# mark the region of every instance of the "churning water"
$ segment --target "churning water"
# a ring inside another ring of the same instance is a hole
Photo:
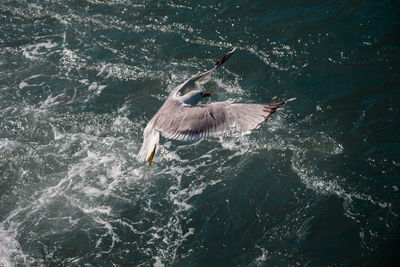
[[[400,98],[399,1],[104,1],[98,0],[52,1],[2,0],[0,7],[0,266],[149,266],[237,266],[379,264],[398,262],[400,199]],[[138,163],[135,158],[142,141],[142,131],[174,87],[192,75],[208,69],[233,46],[238,50],[204,87],[213,93],[212,101],[230,100],[247,103],[265,103],[294,97],[298,99],[276,112],[267,123],[250,135],[241,136],[233,132],[220,137],[191,142],[180,142],[163,139],[151,167]]]

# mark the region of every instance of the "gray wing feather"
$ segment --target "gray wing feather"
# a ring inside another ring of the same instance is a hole
[[[168,104],[161,108],[159,114],[155,119],[154,128],[161,132],[165,137],[180,140],[191,140],[220,135],[234,127],[240,132],[244,134],[249,134],[253,129],[258,128],[261,123],[267,121],[270,115],[277,109],[289,101],[284,101],[275,103],[261,104],[231,104],[227,102],[218,102],[205,105],[188,106],[182,105],[177,102],[170,101]]]
[[[203,73],[200,73],[192,77],[186,81],[175,88],[171,94],[172,96],[176,96],[179,92],[182,95],[194,90],[201,90],[201,89],[200,85],[203,84],[207,83],[210,79],[212,73],[215,69],[219,67],[229,59],[235,51],[237,49],[235,48],[225,54],[223,58],[216,62],[213,68]]]
[[[188,92],[196,90],[201,90],[201,89],[200,85],[206,83],[210,80],[212,72],[217,68],[215,67],[203,73],[198,73],[200,74],[195,75],[186,81],[175,88],[171,94],[171,95],[176,96],[176,94],[180,93],[182,95],[186,94]]]

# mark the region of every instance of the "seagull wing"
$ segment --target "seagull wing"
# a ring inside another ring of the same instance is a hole
[[[198,74],[192,77],[180,85],[175,88],[171,95],[176,96],[179,94],[183,95],[191,91],[197,90],[201,90],[201,89],[200,85],[203,84],[207,83],[210,79],[212,73],[215,69],[215,67],[210,70],[203,73]]]
[[[219,102],[203,105],[198,105],[194,106],[173,104],[167,105],[161,114],[166,114],[166,116],[158,116],[155,121],[153,127],[163,134],[165,137],[178,140],[190,140],[213,136],[219,136],[233,127],[243,134],[249,134],[253,129],[258,128],[261,123],[267,121],[270,115],[293,98],[285,101],[265,104],[232,104],[228,102]]]
[[[176,87],[173,91],[171,95],[175,96],[179,93],[182,95],[194,90],[201,90],[201,89],[200,85],[203,84],[207,83],[210,79],[211,75],[214,70],[220,66],[229,59],[236,49],[235,47],[234,49],[224,55],[224,57],[220,60],[216,62],[213,68],[205,72],[195,75],[183,83]]]

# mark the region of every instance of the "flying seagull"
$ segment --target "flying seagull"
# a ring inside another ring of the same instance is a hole
[[[193,140],[208,137],[214,137],[223,134],[233,127],[243,134],[248,134],[254,129],[258,128],[261,123],[267,121],[272,113],[277,109],[295,98],[289,99],[285,101],[265,104],[244,104],[225,102],[216,102],[208,104],[197,104],[202,98],[211,96],[211,92],[203,92],[200,85],[208,82],[213,71],[229,59],[236,49],[236,48],[229,52],[220,60],[216,62],[213,68],[203,73],[198,74],[189,79],[175,88],[163,105],[149,122],[146,127],[143,134],[144,138],[142,146],[137,156],[137,160],[141,162],[147,161],[150,166],[161,134],[165,137],[177,140]]]

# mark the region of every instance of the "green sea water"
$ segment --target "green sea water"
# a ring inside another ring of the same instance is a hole
[[[400,241],[400,48],[400,1],[156,1],[100,0],[52,1],[2,0],[0,4],[0,266],[356,266],[388,266],[398,264]],[[296,101],[289,103],[272,115],[269,121],[248,136],[230,132],[220,137],[187,142],[162,139],[151,167],[136,161],[144,128],[166,99],[173,88],[196,73],[210,69],[216,61],[233,47],[237,47],[235,54],[211,78],[204,88],[214,94],[209,101],[231,101],[245,103],[268,103],[296,97]]]

